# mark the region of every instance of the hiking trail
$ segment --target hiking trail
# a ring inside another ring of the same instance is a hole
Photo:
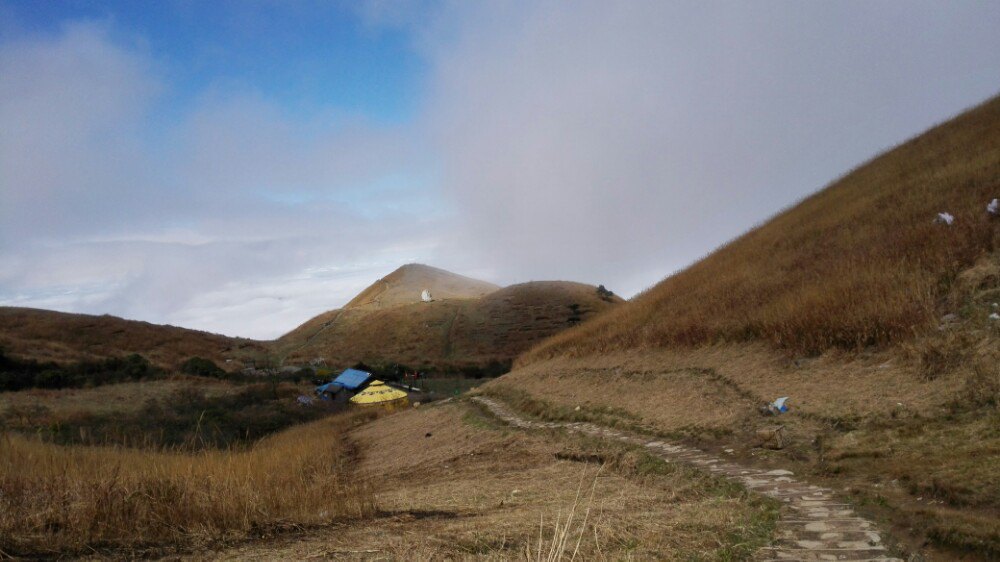
[[[494,399],[478,396],[471,399],[484,406],[494,415],[511,426],[524,429],[550,429],[563,428],[573,432],[642,446],[653,455],[669,462],[691,465],[738,483],[753,492],[779,500],[782,504],[772,545],[759,549],[754,558],[758,562],[874,561],[885,562],[903,562],[888,555],[875,523],[856,514],[850,505],[838,501],[832,490],[796,480],[789,470],[765,470],[746,467],[720,459],[696,448],[648,438],[589,423],[532,421],[522,418],[505,405]]]

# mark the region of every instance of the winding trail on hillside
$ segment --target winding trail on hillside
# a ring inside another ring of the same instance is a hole
[[[832,490],[796,480],[789,470],[765,470],[746,467],[720,459],[696,448],[660,441],[589,423],[532,421],[521,417],[504,404],[491,398],[476,396],[471,399],[487,408],[492,414],[511,426],[523,429],[565,429],[569,431],[641,446],[655,456],[669,462],[690,465],[733,481],[754,492],[782,502],[776,533],[770,545],[759,550],[754,557],[758,561],[854,561],[903,562],[889,556],[875,523],[856,514],[849,504],[838,502]]]

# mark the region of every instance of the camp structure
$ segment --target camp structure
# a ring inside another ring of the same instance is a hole
[[[316,388],[316,393],[320,395],[329,394],[337,394],[340,390],[345,389],[352,392],[357,392],[362,389],[369,383],[372,377],[371,373],[351,368],[345,370],[336,378],[332,381]]]
[[[350,403],[361,406],[385,406],[394,407],[398,405],[406,405],[408,396],[407,393],[388,386],[383,382],[379,380],[374,380],[362,391],[350,398]]]

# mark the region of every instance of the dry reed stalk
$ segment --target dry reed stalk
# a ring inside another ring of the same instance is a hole
[[[525,559],[537,562],[558,562],[564,559],[576,516],[577,509],[580,505],[586,470],[582,472],[574,500],[566,514],[565,520],[562,519],[562,509],[558,510],[552,529],[552,535],[548,542],[550,546],[543,556],[544,528],[544,513],[540,515],[537,549],[534,555],[530,549],[530,545],[526,546]],[[576,541],[575,546],[570,556],[571,561],[575,559],[579,552],[587,528],[596,490],[597,481],[605,467],[602,465],[595,474],[591,482],[591,488],[583,519],[576,531]],[[595,546],[599,549],[595,528]]]
[[[336,416],[265,438],[247,450],[209,450],[198,452],[152,452],[111,447],[57,446],[18,436],[0,438],[0,549],[22,554],[80,551],[89,547],[138,547],[169,543],[183,546],[201,541],[239,538],[280,528],[314,525],[334,520],[364,517],[375,512],[373,488],[365,483],[349,481],[349,445],[341,436],[354,423],[351,416]]]

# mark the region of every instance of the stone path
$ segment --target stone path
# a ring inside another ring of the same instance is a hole
[[[563,428],[575,432],[643,446],[652,454],[669,462],[688,464],[732,480],[757,493],[780,500],[783,504],[772,545],[759,550],[754,558],[759,561],[862,561],[903,562],[899,559],[889,557],[874,523],[854,513],[850,505],[838,501],[831,490],[795,480],[792,472],[785,470],[763,470],[746,467],[717,458],[696,448],[668,443],[588,423],[571,422],[563,423],[525,420],[499,401],[484,397],[472,397],[508,425],[525,429],[546,429]]]

